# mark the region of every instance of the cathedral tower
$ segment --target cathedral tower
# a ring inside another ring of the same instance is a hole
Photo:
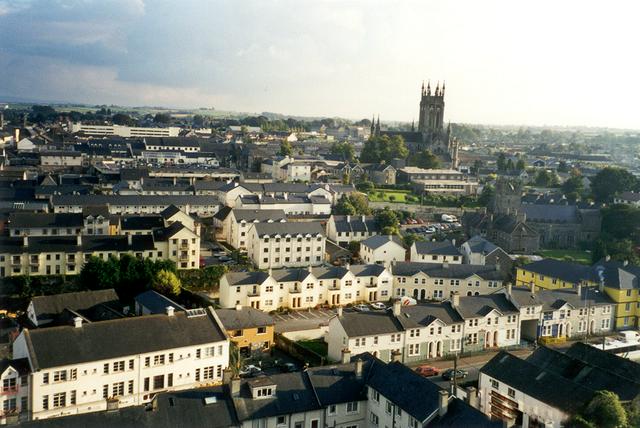
[[[445,86],[444,81],[442,87],[438,84],[433,94],[431,91],[430,82],[428,82],[425,90],[424,84],[423,82],[421,93],[419,116],[418,131],[424,133],[434,133],[443,131],[444,115],[444,102]]]

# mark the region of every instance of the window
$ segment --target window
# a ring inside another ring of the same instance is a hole
[[[164,375],[158,375],[153,377],[153,389],[156,390],[164,388]]]
[[[346,412],[349,413],[353,413],[358,412],[358,402],[356,401],[352,402],[350,402],[346,403]]]
[[[150,365],[150,357],[146,356],[148,357],[145,357],[144,367],[145,365],[145,367],[149,367]]]
[[[379,418],[378,417],[375,413],[371,412],[370,415],[370,419],[369,417],[370,422],[372,425],[377,426],[379,422]]]
[[[49,408],[49,399],[48,395],[44,395],[42,399],[42,406],[43,410],[48,410]]]
[[[109,365],[108,363],[104,363],[103,368],[103,372],[104,374],[108,374],[109,372]]]
[[[386,413],[388,414],[392,414],[393,410],[393,406],[391,402],[388,400],[386,400]]]
[[[109,385],[103,385],[103,393],[102,395],[104,399],[108,398]]]
[[[410,344],[409,346],[408,355],[410,356],[414,356],[419,355],[420,351],[420,344],[418,343],[416,344]]]
[[[284,416],[277,416],[277,425],[285,425],[286,423],[286,417]]]
[[[62,370],[60,371],[54,371],[53,376],[53,381],[56,382],[62,382],[67,380],[67,372],[66,370]]]
[[[124,395],[124,382],[117,382],[112,385],[112,396],[115,397]]]
[[[209,366],[211,367],[205,367],[203,370],[203,380],[213,379],[214,377],[214,371],[215,367],[213,366]]]
[[[335,415],[336,413],[336,405],[334,404],[328,406],[328,414],[331,415]]]
[[[493,379],[491,381],[491,386],[494,388],[498,389],[499,387],[499,382]]]
[[[258,327],[257,330],[257,334],[266,334],[266,327]]]
[[[379,402],[380,400],[380,395],[378,391],[372,389],[372,398],[374,401]]]
[[[134,392],[134,382],[133,380],[129,380],[128,382],[128,386],[127,391],[128,389],[128,394],[133,394]]]
[[[512,398],[515,398],[515,390],[512,388],[508,388],[508,396]]]
[[[157,365],[164,365],[165,363],[165,357],[163,353],[162,355],[158,355],[154,356],[154,366]]]
[[[149,391],[150,387],[150,380],[147,376],[147,378],[144,378],[144,391]],[[197,378],[196,380],[198,380]]]
[[[118,361],[113,363],[113,372],[121,372],[125,370],[125,362],[123,359],[122,361]]]

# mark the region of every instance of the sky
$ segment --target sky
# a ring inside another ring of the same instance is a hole
[[[636,103],[640,98],[640,57],[638,53],[640,4],[636,1],[508,0],[383,1],[299,0],[0,0],[0,96],[99,104],[113,104],[133,106],[203,107],[248,112],[275,112],[294,115],[340,117],[359,119],[379,114],[383,121],[417,121],[421,81],[430,79],[432,87],[446,79],[445,120],[457,123],[590,126],[640,128],[640,117]]]

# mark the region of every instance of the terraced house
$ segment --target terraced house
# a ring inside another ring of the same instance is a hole
[[[169,306],[164,314],[87,323],[80,317],[76,317],[70,325],[33,330],[24,329],[13,345],[13,358],[27,360],[29,391],[27,402],[28,418],[34,420],[139,405],[149,402],[159,392],[186,389],[221,383],[223,370],[229,365],[229,343],[224,328],[211,308],[178,312]]]
[[[343,267],[314,267],[291,269],[271,269],[267,272],[262,271],[246,272],[228,272],[220,279],[220,305],[225,308],[232,308],[237,305],[248,306],[265,311],[275,310],[279,308],[304,309],[326,304],[333,305],[345,305],[358,302],[387,301],[392,295],[392,277],[390,272],[381,265],[350,265]]]
[[[324,230],[319,222],[297,222],[295,223],[254,223],[248,230],[247,248],[249,259],[260,269],[288,267],[298,267],[323,264],[325,252],[325,237]]]
[[[574,288],[578,286],[594,286],[598,285],[599,279],[594,273],[593,269],[589,266],[580,264],[561,261],[553,259],[544,259],[517,268],[516,277],[516,285],[525,286],[547,289]]]
[[[327,338],[329,359],[337,359],[344,348],[354,353],[369,352],[386,361],[394,360],[405,362],[417,361],[449,355],[480,351],[484,349],[503,348],[518,345],[520,340],[519,311],[502,293],[483,296],[460,296],[455,292],[451,299],[443,302],[423,303],[412,306],[401,306],[400,302],[396,301],[391,311],[352,312],[345,309],[338,309],[338,315],[330,320]]]
[[[603,259],[594,265],[595,275],[601,280],[602,288],[607,295],[612,299],[615,304],[615,329],[625,329],[638,328],[640,325],[639,321],[640,315],[640,267],[617,261]]]
[[[441,300],[450,298],[454,292],[468,296],[492,293],[503,287],[507,275],[500,270],[499,265],[479,265],[436,263],[424,263],[407,262],[403,263],[395,263],[391,268],[394,279],[395,298],[407,295],[419,300]]]

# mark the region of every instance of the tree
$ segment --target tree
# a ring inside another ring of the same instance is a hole
[[[382,161],[389,163],[396,158],[404,159],[408,157],[409,152],[402,137],[398,135],[390,137],[386,134],[381,136],[372,136],[365,143],[360,156],[360,161],[367,163],[379,163]]]
[[[355,159],[355,150],[352,144],[348,142],[344,142],[342,143],[338,142],[334,142],[331,147],[330,152],[332,155],[341,156],[344,161],[353,162]]]
[[[502,152],[500,152],[500,153],[497,160],[497,169],[499,172],[503,172],[506,171],[507,167],[506,158],[505,154]]]
[[[181,283],[176,274],[170,271],[165,270],[161,270],[156,273],[153,279],[152,284],[153,289],[161,294],[169,296],[176,296],[180,294],[181,288]]]
[[[367,215],[371,214],[371,210],[368,205],[368,199],[364,195],[355,193],[349,196],[349,200],[355,210],[357,215]]]
[[[620,401],[618,396],[614,393],[609,391],[597,391],[581,415],[586,422],[591,423],[600,428],[615,428],[626,427],[628,421],[626,412]]]
[[[356,215],[356,210],[350,200],[348,196],[343,195],[338,201],[334,209],[335,213],[339,215]]]
[[[293,152],[293,148],[291,144],[288,140],[287,141],[286,139],[281,142],[280,147],[278,154],[282,156],[291,156]]]
[[[414,234],[412,233],[408,233],[410,234],[406,234],[403,238],[403,242],[407,248],[411,247],[414,242],[424,241],[427,239],[422,235]]]
[[[558,177],[554,172],[542,169],[537,172],[534,182],[537,186],[546,187],[557,187],[559,183]]]
[[[584,189],[582,178],[578,175],[573,175],[562,184],[561,188],[566,197],[571,201],[575,202],[582,193]]]
[[[515,170],[519,172],[521,172],[525,170],[526,169],[526,165],[524,160],[523,159],[519,159],[516,164],[515,166]]]
[[[511,171],[515,170],[515,166],[512,159],[510,157],[507,161],[506,168],[507,171]]]
[[[343,184],[347,185],[351,183],[350,173],[349,172],[345,172],[342,177],[342,184]]]
[[[429,169],[436,169],[440,167],[440,160],[430,150],[426,149],[413,155],[409,156],[409,164],[415,166],[422,168]]]
[[[128,115],[123,113],[116,113],[116,114],[112,116],[112,122],[117,125],[130,126],[134,126],[136,125],[136,121]]]
[[[559,161],[557,168],[557,171],[565,173],[569,171],[569,168],[566,162],[567,161]]]
[[[493,186],[489,185],[485,185],[479,197],[478,198],[478,203],[482,206],[488,207],[495,195],[495,189]]]
[[[171,115],[168,113],[156,113],[153,120],[156,123],[167,124],[171,122]]]
[[[595,200],[599,202],[609,202],[615,194],[626,191],[634,191],[638,190],[639,184],[639,180],[625,169],[613,167],[607,167],[598,172],[591,180],[591,189]]]
[[[350,241],[348,244],[348,249],[351,253],[353,257],[354,257],[358,256],[360,248],[360,242],[356,241]]]
[[[389,210],[387,206],[385,209],[377,212],[375,216],[375,219],[378,225],[381,229],[383,234],[388,235],[392,235],[399,234],[399,220],[397,215],[395,211]]]
[[[356,184],[357,191],[358,190],[362,192],[368,193],[374,190],[375,188],[374,184],[370,181],[369,180],[365,180]]]
[[[193,116],[193,120],[192,121],[194,126],[201,127],[203,127],[205,123],[205,117],[202,115],[197,114]]]

